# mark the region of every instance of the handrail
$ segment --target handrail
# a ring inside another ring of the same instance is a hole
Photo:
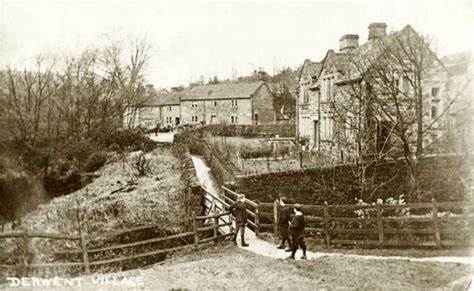
[[[45,238],[53,239],[74,240],[80,240],[80,236],[76,235],[71,235],[52,233],[41,232],[19,231],[16,231],[12,232],[8,232],[0,233],[0,238],[7,238],[24,237],[26,236],[30,238]]]
[[[206,189],[207,188],[202,187],[202,189],[214,199],[218,201],[224,205],[228,207],[230,207],[230,205],[221,198],[219,197],[215,194]]]
[[[205,216],[196,216],[195,219],[200,220],[204,220],[212,218],[216,218],[228,215],[231,213],[227,211],[228,212],[224,212],[211,215]]]
[[[238,193],[233,191],[229,189],[224,186],[221,186],[222,189],[227,192],[231,194],[232,194],[237,197],[239,195]],[[258,206],[258,204],[251,200],[247,198],[245,198],[245,202],[252,206],[253,207],[257,208]]]
[[[106,251],[120,249],[147,244],[164,241],[190,236],[194,233],[192,232],[186,232],[184,233],[180,233],[178,234],[165,237],[161,237],[145,240],[132,243],[128,243],[114,246],[87,250],[88,253],[93,253]]]

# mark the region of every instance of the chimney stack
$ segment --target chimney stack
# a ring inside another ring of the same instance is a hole
[[[339,41],[340,41],[340,47],[339,51],[342,52],[348,52],[358,47],[359,43],[358,44],[359,36],[356,34],[346,34],[341,37]]]
[[[374,22],[369,25],[369,33],[368,40],[378,39],[386,36],[386,27],[387,27],[386,23],[384,23]]]

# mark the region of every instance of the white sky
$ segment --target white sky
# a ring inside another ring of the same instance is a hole
[[[157,87],[167,87],[187,83],[202,75],[206,78],[216,75],[225,78],[232,76],[233,70],[240,76],[260,67],[272,74],[274,67],[290,66],[295,68],[307,58],[320,61],[328,49],[338,49],[340,36],[347,33],[359,34],[361,44],[366,42],[369,22],[387,22],[388,31],[401,29],[405,24],[411,24],[417,31],[437,37],[439,55],[473,49],[474,13],[472,2],[440,1],[317,1],[297,3],[291,2],[235,2],[223,1],[216,3],[198,1],[194,2],[118,1],[13,1],[0,0],[0,64],[22,67],[38,54],[75,53],[86,47],[99,44],[107,33],[124,37],[145,36],[154,48],[152,60],[147,71],[147,79]]]

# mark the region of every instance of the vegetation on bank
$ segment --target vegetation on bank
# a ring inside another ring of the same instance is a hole
[[[74,235],[86,233],[93,238],[88,243],[88,248],[94,249],[119,245],[183,232],[189,224],[188,209],[188,198],[186,184],[182,177],[180,161],[175,155],[171,146],[161,146],[149,152],[138,151],[126,154],[125,158],[115,154],[110,158],[110,162],[96,172],[98,177],[91,183],[85,187],[68,195],[61,196],[41,205],[34,211],[24,216],[20,224],[9,223],[3,226],[6,232],[25,229],[29,231]],[[53,254],[58,251],[80,249],[77,241],[52,240],[39,238],[30,240],[29,251],[35,254],[30,257],[29,263],[67,262],[82,262],[82,254]],[[144,252],[167,246],[160,243],[156,243],[137,247],[90,254],[90,259],[95,261],[132,255],[136,252]],[[104,266],[103,271],[108,271],[133,268],[160,261],[162,256],[127,261],[120,264],[112,264]],[[23,258],[25,247],[22,238],[13,238],[0,241],[0,248],[7,253],[19,253],[18,258]],[[104,235],[120,230],[154,225],[154,227],[145,231],[136,231],[122,234]],[[22,262],[17,262],[15,257],[0,258],[0,263],[22,267]],[[139,159],[147,161],[148,166],[145,174],[141,173],[136,164]],[[82,269],[63,268],[62,274],[73,274]],[[47,269],[44,274],[50,274]],[[56,275],[60,272],[53,270]]]
[[[37,58],[35,66],[21,71],[8,68],[0,73],[0,189],[0,214],[2,220],[10,221],[17,219],[33,208],[40,202],[78,190],[91,181],[94,175],[90,174],[104,165],[112,155],[122,156],[131,151],[138,150],[149,151],[154,147],[154,143],[150,141],[139,131],[121,130],[136,113],[128,109],[142,97],[144,90],[144,71],[149,58],[149,47],[145,41],[133,41],[128,45],[116,40],[107,40],[106,44],[100,47],[88,49],[78,55],[67,57],[57,57],[52,60],[42,57]],[[24,201],[32,202],[27,208]],[[18,182],[20,175],[23,182]]]

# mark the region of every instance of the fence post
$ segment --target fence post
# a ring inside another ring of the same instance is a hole
[[[197,228],[197,222],[195,213],[193,210],[192,215],[192,221],[194,237],[194,247],[197,251],[198,248],[198,244],[199,240]]]
[[[273,208],[274,220],[274,235],[277,235],[278,233],[278,227],[277,223],[278,219],[278,200],[277,198],[274,202]]]
[[[28,263],[30,251],[29,250],[29,240],[28,229],[26,229],[23,233],[23,239],[25,247],[24,251],[23,264],[24,269],[23,270],[23,276],[27,276],[29,273],[29,266],[28,268],[29,263]]]
[[[219,217],[214,217],[213,222],[213,226],[214,243],[217,244],[218,229],[219,221],[218,222]]]
[[[233,224],[232,217],[231,213],[228,214],[229,218],[229,223],[230,223],[229,227],[229,231],[230,233],[234,233]]]
[[[255,220],[256,229],[255,227],[255,233],[258,238],[260,230],[259,215],[259,209],[260,203],[259,201],[255,210],[255,216],[256,214]]]
[[[87,245],[87,239],[82,230],[81,231],[80,238],[81,242],[81,246],[83,254],[83,260],[86,274],[90,274],[90,267],[88,258]]]
[[[383,228],[382,213],[381,202],[379,199],[377,202],[376,212],[377,210],[377,228],[379,241],[379,245],[383,245],[384,243],[384,235]]]
[[[331,245],[330,235],[329,222],[329,218],[330,218],[328,210],[328,205],[327,201],[324,201],[323,208],[324,218],[323,216],[324,221],[326,238],[326,243],[329,248]]]
[[[441,240],[439,228],[438,213],[437,204],[436,206],[436,201],[433,197],[432,202],[432,214],[433,226],[435,243],[437,248],[441,248]]]

